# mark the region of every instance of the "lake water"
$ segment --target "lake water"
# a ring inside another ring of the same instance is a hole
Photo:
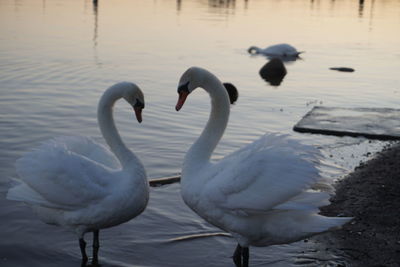
[[[176,88],[180,76],[189,66],[201,66],[215,73],[221,80],[235,84],[240,94],[239,101],[232,108],[229,126],[214,156],[216,160],[267,132],[290,133],[305,142],[319,147],[329,162],[339,165],[344,170],[334,173],[326,171],[325,175],[332,181],[346,174],[369,155],[379,150],[386,143],[358,138],[344,138],[293,133],[292,126],[315,105],[346,107],[379,107],[398,108],[400,89],[399,77],[400,61],[400,1],[396,0],[279,1],[179,0],[99,0],[97,5],[88,0],[0,0],[0,266],[80,266],[80,253],[75,235],[62,229],[46,225],[37,219],[28,207],[22,204],[5,200],[5,194],[10,185],[10,178],[16,177],[14,163],[16,159],[46,139],[61,135],[88,135],[103,143],[96,121],[96,104],[103,91],[116,82],[125,80],[137,83],[145,91],[146,103],[142,124],[137,124],[128,105],[122,102],[118,103],[115,112],[118,129],[129,147],[142,159],[150,178],[178,174],[185,153],[202,129],[209,114],[209,97],[199,89],[188,99],[183,112],[175,112]],[[179,192],[179,183],[152,189],[149,206],[143,214],[128,223],[101,232],[100,261],[103,267],[114,266],[232,266],[231,257],[236,243],[230,237],[218,236],[181,241],[170,240],[193,234],[219,232],[196,215],[183,204]],[[311,241],[251,250],[251,266],[336,266],[347,262],[339,253],[322,252],[324,245]],[[262,47],[285,42],[305,52],[300,60],[286,63],[288,73],[279,87],[272,86],[259,76],[258,71],[268,61],[263,56],[249,56],[246,49],[253,45]],[[347,73],[328,70],[340,66],[355,68],[355,72]],[[91,242],[91,234],[86,239]]]

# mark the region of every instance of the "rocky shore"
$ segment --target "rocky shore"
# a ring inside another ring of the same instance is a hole
[[[330,216],[349,216],[354,217],[353,221],[345,225],[342,229],[325,234],[316,238],[320,242],[326,242],[327,247],[340,252],[346,261],[346,266],[386,266],[391,267],[400,266],[400,145],[397,144],[383,150],[372,159],[356,168],[354,172],[336,184],[336,194],[331,200],[331,205],[321,208],[321,213]]]

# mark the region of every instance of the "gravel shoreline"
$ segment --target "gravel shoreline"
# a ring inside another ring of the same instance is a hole
[[[332,197],[330,206],[321,208],[321,213],[328,216],[347,216],[354,217],[353,221],[345,225],[342,229],[324,234],[315,238],[319,242],[326,243],[327,247],[344,258],[347,266],[400,266],[400,170],[399,166],[400,160],[400,144],[396,144],[378,153],[373,159],[361,164],[352,173],[336,184],[336,194]]]

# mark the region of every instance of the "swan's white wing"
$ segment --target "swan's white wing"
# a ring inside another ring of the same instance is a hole
[[[84,156],[108,167],[113,168],[122,168],[118,160],[110,150],[103,145],[95,141],[91,138],[83,136],[61,136],[53,139],[47,142],[42,145],[42,149],[46,149],[46,147],[50,147],[54,146],[59,147],[61,146],[70,151]]]
[[[211,169],[208,174],[211,178],[207,182],[203,191],[204,197],[219,207],[228,211],[239,213],[265,212],[279,205],[284,203],[302,192],[319,179],[319,172],[316,166],[319,161],[320,154],[317,150],[310,146],[303,145],[285,135],[268,134],[256,141],[233,153],[216,164]]]
[[[109,194],[116,171],[113,170],[97,162],[70,150],[65,144],[55,142],[60,139],[56,139],[42,145],[37,149],[26,154],[16,162],[16,168],[22,184],[10,189],[8,194],[8,198],[17,200],[21,200],[31,204],[41,205],[48,207],[69,210],[85,207],[98,202]]]

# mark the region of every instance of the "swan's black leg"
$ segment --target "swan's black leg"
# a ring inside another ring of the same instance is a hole
[[[242,247],[238,244],[233,255],[233,260],[236,266],[237,267],[242,267]]]
[[[95,230],[94,232],[93,230],[93,252],[92,265],[94,266],[98,266],[98,253],[100,245],[99,242],[99,230]]]
[[[81,252],[82,258],[81,266],[83,267],[87,265],[86,264],[88,260],[88,258],[85,250],[86,246],[86,243],[83,238],[80,238],[79,241],[80,248]]]
[[[244,247],[243,249],[242,247],[242,251],[243,263],[242,267],[248,267],[249,265],[249,249],[248,247]]]

